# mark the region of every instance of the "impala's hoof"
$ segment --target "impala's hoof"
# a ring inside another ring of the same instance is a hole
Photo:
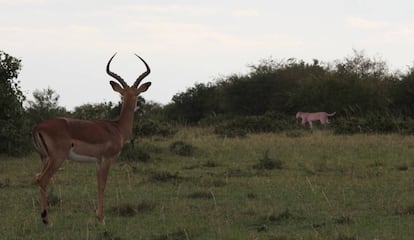
[[[48,214],[47,210],[43,210],[41,213],[41,216],[43,224],[47,226],[51,226],[53,225],[51,221],[49,220],[47,216]]]
[[[98,209],[95,209],[96,216],[96,220],[100,223],[99,224],[105,225],[105,217],[98,212]]]
[[[105,218],[103,217],[101,218],[97,216],[98,217],[96,217],[99,224],[104,225],[105,225]]]

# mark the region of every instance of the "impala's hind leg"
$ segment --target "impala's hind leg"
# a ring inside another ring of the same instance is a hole
[[[48,157],[46,156],[44,156],[40,155],[41,159],[41,171],[38,173],[37,173],[35,177],[36,181],[38,181],[38,180],[41,175],[45,170],[47,166]]]
[[[48,209],[47,190],[47,186],[55,173],[59,168],[63,160],[59,160],[50,156],[44,157],[42,155],[42,171],[36,175],[36,180],[40,188],[41,209],[42,209],[41,213],[41,217],[44,224],[48,225],[52,224],[51,223],[48,217]]]

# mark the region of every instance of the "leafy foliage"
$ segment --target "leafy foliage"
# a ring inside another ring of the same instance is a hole
[[[138,136],[149,137],[155,136],[168,137],[175,135],[177,124],[192,125],[199,125],[213,128],[216,134],[228,137],[243,137],[250,133],[273,132],[287,131],[293,133],[302,127],[295,121],[294,116],[297,111],[315,111],[338,112],[330,125],[336,134],[369,133],[385,133],[396,132],[404,134],[414,134],[414,65],[405,72],[390,72],[386,62],[378,58],[367,57],[364,52],[355,50],[349,57],[329,63],[325,63],[315,59],[311,63],[292,58],[278,60],[271,58],[263,60],[257,64],[249,66],[250,70],[247,74],[237,74],[221,77],[210,83],[198,83],[184,91],[176,94],[170,103],[164,106],[153,102],[147,102],[140,96],[138,100],[138,110],[135,114],[132,138],[132,144]],[[28,101],[25,110],[23,106],[25,98],[17,79],[22,61],[0,51],[0,125],[0,153],[19,155],[30,150],[30,127],[45,119],[58,116],[68,116],[83,119],[116,119],[121,111],[121,102],[116,103],[108,102],[93,104],[86,104],[76,107],[73,112],[67,112],[65,108],[59,106],[59,95],[52,89],[37,90],[33,93],[34,101]]]
[[[0,153],[2,153],[15,156],[23,154],[29,151],[30,147],[30,140],[28,132],[29,128],[27,121],[25,119],[25,112],[23,106],[23,102],[25,98],[17,80],[18,75],[21,68],[21,60],[17,59],[2,51],[0,51],[0,126],[1,124],[0,133]]]
[[[75,107],[74,111],[72,114],[73,117],[81,119],[112,119],[120,113],[115,113],[118,108],[120,109],[120,103],[119,106],[115,106],[112,102],[103,102],[105,103],[91,104],[86,104],[79,106]]]
[[[33,125],[47,119],[59,116],[66,116],[69,114],[65,108],[59,106],[59,100],[60,96],[51,88],[40,90],[35,90],[33,93],[34,101],[28,101],[29,106],[26,110],[31,125]]]
[[[125,144],[121,153],[118,159],[121,161],[133,162],[137,161],[144,162],[148,162],[150,159],[150,155],[146,149],[142,146],[138,145],[138,146],[133,145],[135,144]]]
[[[257,116],[243,116],[235,117],[226,121],[223,121],[215,126],[214,131],[217,134],[224,137],[244,137],[248,133],[278,132],[292,129],[297,126],[294,123],[291,117],[279,114],[268,113],[263,115]]]
[[[164,121],[159,122],[159,121],[154,120],[145,118],[141,118],[137,119],[136,124],[134,129],[135,131],[135,135],[146,137],[156,136],[167,137],[171,136],[175,134],[177,130],[170,124]]]
[[[314,112],[318,111],[337,112],[333,125],[336,133],[343,134],[362,132],[376,132],[383,133],[396,132],[413,134],[412,119],[414,115],[414,67],[409,68],[407,73],[391,73],[386,63],[379,58],[367,57],[363,51],[354,51],[352,55],[331,63],[323,63],[315,59],[311,64],[295,59],[279,60],[269,59],[261,61],[258,65],[252,65],[250,73],[243,75],[231,75],[207,84],[197,84],[185,92],[175,95],[172,102],[165,107],[168,120],[188,124],[213,125],[217,134],[231,137],[244,136],[248,133],[288,131],[298,127],[293,121],[296,111]],[[282,118],[274,118],[270,113],[285,116]]]

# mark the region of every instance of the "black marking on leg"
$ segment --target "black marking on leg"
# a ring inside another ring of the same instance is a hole
[[[47,216],[47,210],[43,210],[41,214],[41,216],[42,218],[46,218]]]
[[[42,222],[46,225],[50,224],[49,223],[47,219],[46,220],[47,214],[47,210],[46,209],[41,212]]]
[[[47,210],[45,210],[47,209],[43,210],[41,214],[39,215],[42,216],[42,222],[47,225],[49,224],[49,221],[46,219],[47,215]]]

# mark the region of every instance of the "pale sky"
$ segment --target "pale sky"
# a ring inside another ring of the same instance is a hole
[[[50,87],[60,95],[60,105],[69,109],[87,103],[99,103],[105,101],[119,102],[119,95],[113,91],[108,82],[112,80],[105,72],[106,63],[114,53],[119,52],[112,63],[112,70],[131,84],[145,69],[134,53],[144,58],[151,67],[152,73],[145,79],[154,83],[143,96],[146,100],[165,104],[171,101],[173,95],[199,83],[211,82],[220,77],[236,73],[247,73],[248,66],[270,57],[277,59],[298,58],[309,62],[313,59],[328,62],[352,56],[353,49],[362,50],[370,57],[378,57],[386,61],[391,68],[406,71],[414,62],[414,1],[406,0],[383,1],[379,0],[237,0],[191,0],[170,1],[166,0],[144,0],[140,1],[126,0],[111,1],[99,0],[0,0],[0,50],[22,60],[22,70],[19,77],[24,94],[30,99],[34,90]]]

